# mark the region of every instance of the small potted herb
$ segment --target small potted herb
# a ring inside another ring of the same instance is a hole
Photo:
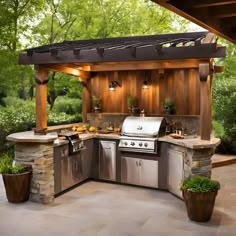
[[[95,113],[97,113],[101,111],[101,98],[97,96],[93,95],[95,96],[92,96],[92,100],[93,106]]]
[[[204,176],[199,176],[195,175],[197,176],[192,176],[184,180],[182,184],[180,189],[182,190],[183,196],[185,203],[189,219],[194,220],[192,221],[202,222],[209,221],[211,218],[213,212],[215,201],[218,191],[220,188],[220,183],[217,181]]]
[[[166,98],[164,102],[164,105],[163,106],[165,114],[175,114],[176,109],[175,106],[174,102],[167,98]]]
[[[19,164],[14,165],[13,162],[13,156],[8,153],[4,153],[0,158],[0,172],[2,175],[3,180],[6,192],[6,195],[9,202],[14,203],[18,203],[27,201],[29,199],[30,191],[30,187],[31,177],[32,171],[30,166]]]
[[[136,102],[136,97],[129,94],[127,98],[127,102],[128,108],[129,113],[134,113],[135,112]]]

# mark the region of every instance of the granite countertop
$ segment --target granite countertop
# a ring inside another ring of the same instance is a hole
[[[54,142],[55,140],[55,145],[62,145],[64,140],[58,141],[58,137],[57,132],[52,132],[48,133],[45,135],[36,135],[35,136],[34,131],[24,131],[26,132],[13,133],[7,136],[6,138],[8,141],[19,142],[39,143],[47,143]],[[98,138],[115,139],[120,139],[120,134],[118,133],[101,134],[94,132],[95,133],[90,132],[92,133],[87,133],[79,134],[79,136],[82,140],[86,140],[94,138]]]
[[[27,131],[23,132],[15,133],[8,135],[6,139],[9,141],[18,142],[47,143],[54,142],[56,146],[57,145],[61,145],[65,143],[60,141],[59,143],[57,137],[58,137],[56,132],[47,133],[46,135],[36,135],[35,136],[34,131]],[[159,141],[173,144],[193,149],[209,148],[213,148],[217,146],[220,142],[220,139],[216,138],[212,138],[211,140],[201,140],[200,137],[195,138],[179,139],[175,139],[169,136],[159,137]],[[118,133],[114,133],[102,134],[94,132],[94,133],[90,132],[92,133],[85,133],[79,134],[79,136],[82,140],[86,140],[94,138],[115,139],[120,139],[120,134]]]
[[[54,142],[57,138],[58,137],[56,132],[48,133],[45,135],[36,135],[35,136],[34,131],[24,131],[26,132],[13,133],[7,136],[6,138],[8,141],[19,142],[25,142],[43,143],[47,143]]]
[[[166,142],[180,146],[181,146],[193,149],[211,148],[215,148],[220,142],[220,139],[216,138],[211,138],[211,140],[201,140],[199,136],[196,138],[177,139],[175,139],[169,136],[159,137],[159,141]]]

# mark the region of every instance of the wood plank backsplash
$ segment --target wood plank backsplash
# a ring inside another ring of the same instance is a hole
[[[133,71],[121,71],[99,72],[94,73],[91,79],[88,81],[91,95],[101,96],[102,100],[102,112],[111,113],[128,113],[127,98],[128,94],[136,96],[138,108],[145,110],[145,113],[158,114],[163,114],[163,105],[165,98],[168,98],[175,102],[177,115],[200,115],[200,82],[198,76],[198,69],[170,69],[164,71],[164,79],[160,78],[158,70],[149,70],[145,71],[141,70]],[[109,83],[113,80],[115,80],[121,84],[121,87],[117,87],[115,91],[109,91]],[[146,74],[149,85],[149,89],[143,89],[142,85],[145,78]]]

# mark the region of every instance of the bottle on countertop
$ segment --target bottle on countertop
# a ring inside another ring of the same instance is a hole
[[[145,112],[143,108],[140,113],[140,117],[145,117]]]

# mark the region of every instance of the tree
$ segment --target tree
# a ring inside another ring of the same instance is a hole
[[[46,0],[46,10],[42,13],[43,15],[42,19],[34,29],[33,33],[34,41],[39,40],[39,44],[44,44],[58,42],[66,40],[100,38],[137,35],[165,33],[173,32],[186,30],[188,21],[165,9],[150,1],[144,0],[109,0],[101,0],[71,1],[68,4],[68,0]]]
[[[6,0],[4,1],[0,1],[0,7],[1,11],[0,20],[0,48],[3,49],[7,49],[12,51],[16,51],[17,49],[21,47],[21,40],[29,39],[30,33],[35,21],[37,20],[36,16],[38,16],[42,6],[42,0]]]

